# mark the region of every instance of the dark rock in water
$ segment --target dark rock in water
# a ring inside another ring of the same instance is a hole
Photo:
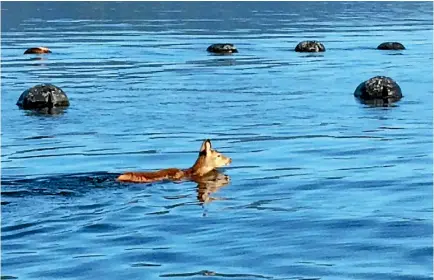
[[[377,47],[377,49],[382,50],[404,50],[405,48],[402,43],[396,42],[385,42],[381,44]]]
[[[41,54],[52,53],[51,50],[45,47],[37,47],[33,48],[30,48],[25,51],[24,54]]]
[[[383,106],[383,105],[398,101],[402,98],[402,94],[401,89],[397,83],[392,79],[388,77],[382,76],[376,76],[362,83],[355,89],[354,96],[364,103]]]
[[[234,45],[232,44],[226,43],[224,44],[214,44],[208,47],[207,50],[209,52],[221,54],[228,54],[237,53],[238,51]]]
[[[69,102],[68,98],[62,89],[50,84],[40,84],[42,85],[37,85],[23,92],[19,98],[16,104],[23,109],[38,109],[58,107],[65,107],[69,106]]]
[[[315,41],[303,41],[298,44],[295,49],[296,52],[325,52],[325,48],[323,44],[319,42]]]

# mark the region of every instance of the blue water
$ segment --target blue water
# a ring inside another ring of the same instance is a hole
[[[429,2],[142,2],[3,2],[1,16],[1,166],[2,176],[1,275],[5,279],[220,279],[432,279],[433,190],[432,186],[433,52],[433,4]],[[213,147],[233,158],[232,166],[220,170],[228,179],[200,186],[193,182],[146,184],[120,184],[113,181],[119,173],[129,170],[149,170],[171,167],[188,168],[194,161],[201,143],[204,138],[212,139]],[[20,110],[15,104],[21,92],[34,85],[48,82],[63,88],[72,104],[63,114],[48,116]],[[356,102],[352,93],[359,83],[376,75],[391,76],[401,87],[405,98],[391,107],[370,107]],[[298,42],[310,39],[320,40],[328,50],[321,54],[303,54],[292,51]],[[204,51],[211,43],[234,42],[240,53],[230,56],[213,56]],[[407,50],[395,52],[375,50],[376,46],[384,41],[400,41]],[[22,55],[26,48],[47,45],[54,53],[44,56]]]

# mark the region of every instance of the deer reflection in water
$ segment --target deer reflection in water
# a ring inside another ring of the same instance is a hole
[[[230,183],[230,177],[227,175],[220,172],[215,169],[204,176],[196,178],[192,178],[194,182],[198,183],[197,188],[197,199],[203,204],[211,202],[215,200],[225,200],[225,198],[217,197],[212,197],[211,195]]]

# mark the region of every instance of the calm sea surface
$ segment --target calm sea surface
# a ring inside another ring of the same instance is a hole
[[[432,279],[433,191],[432,187],[433,49],[433,4],[429,2],[291,2],[175,2],[38,2],[3,2],[1,8],[1,154],[2,188],[1,245],[2,279],[273,279]],[[120,184],[114,181],[118,173],[129,170],[149,170],[170,167],[189,167],[195,160],[201,141],[206,138],[212,139],[214,147],[233,158],[233,165],[221,171],[231,179],[203,185],[194,183]],[[48,116],[20,110],[15,104],[21,92],[39,83],[54,83],[69,95],[71,105],[63,114]],[[390,76],[400,84],[405,97],[393,107],[374,108],[358,103],[352,93],[359,83],[376,75]],[[322,41],[328,50],[321,54],[302,54],[292,51],[298,42],[311,39]],[[209,55],[205,50],[211,43],[234,42],[240,53],[230,56]],[[375,50],[376,46],[385,41],[401,41],[408,49],[396,52]],[[35,46],[48,46],[54,53],[45,56],[23,55],[24,50]]]

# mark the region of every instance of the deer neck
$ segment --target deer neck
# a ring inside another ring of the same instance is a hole
[[[205,157],[204,155],[200,155],[196,161],[193,166],[185,171],[188,175],[193,176],[202,176],[209,172],[213,170],[215,168],[211,168],[205,165],[206,162]]]

